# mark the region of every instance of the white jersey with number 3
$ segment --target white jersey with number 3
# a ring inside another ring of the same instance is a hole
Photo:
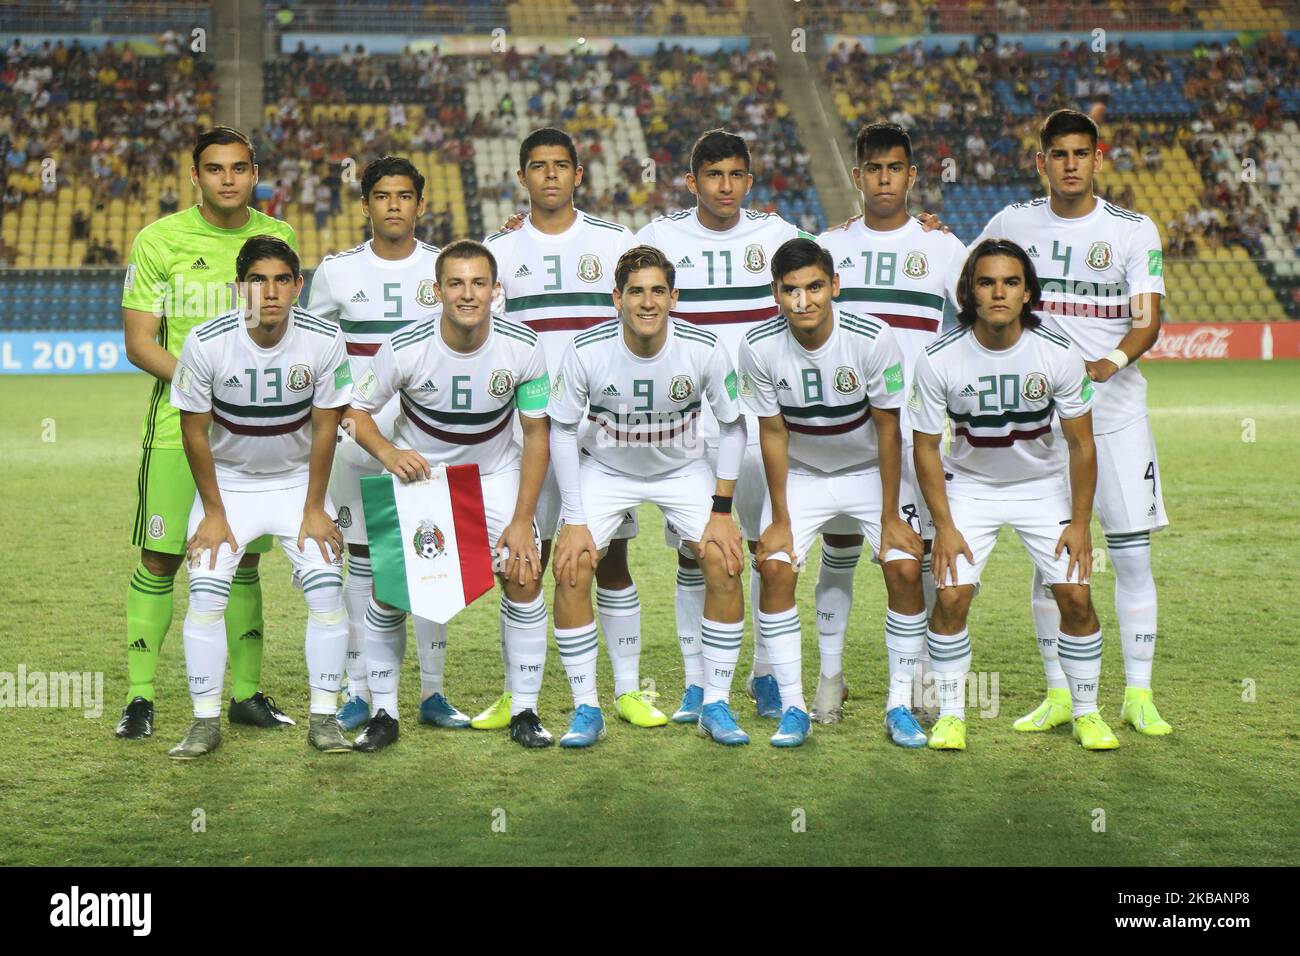
[[[1155,225],[1148,217],[1098,199],[1092,213],[1070,220],[1053,214],[1048,198],[1010,205],[992,218],[976,242],[989,238],[1008,238],[1024,248],[1034,265],[1042,286],[1044,322],[1067,337],[1087,361],[1105,358],[1133,327],[1129,298],[1144,293],[1164,294],[1162,245]],[[1147,383],[1135,363],[1104,382],[1095,384],[1094,430],[1098,435],[1116,431],[1145,417]]]

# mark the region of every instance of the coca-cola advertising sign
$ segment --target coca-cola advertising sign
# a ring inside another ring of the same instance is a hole
[[[1185,323],[1171,322],[1163,324],[1156,344],[1143,356],[1143,360],[1269,359],[1300,359],[1300,323]]]

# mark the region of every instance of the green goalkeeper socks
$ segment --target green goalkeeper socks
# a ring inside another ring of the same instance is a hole
[[[141,564],[134,572],[128,591],[127,615],[128,663],[129,688],[127,702],[139,696],[152,701],[155,695],[154,682],[160,650],[171,623],[173,612],[173,578],[154,575]]]
[[[225,615],[225,622],[234,699],[240,702],[252,697],[260,688],[263,652],[263,604],[258,569],[239,567],[236,572],[230,591],[229,602]]]

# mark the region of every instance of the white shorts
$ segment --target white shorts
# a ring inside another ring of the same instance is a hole
[[[303,551],[299,552],[297,544],[308,487],[305,482],[297,486],[264,491],[248,491],[220,489],[228,523],[239,548],[232,552],[228,543],[219,546],[215,571],[210,568],[210,552],[205,551],[189,564],[190,581],[203,578],[231,581],[249,543],[265,535],[276,535],[284,552],[299,579],[307,578],[310,572],[342,568],[341,552],[332,562],[323,558],[318,544],[311,540],[305,541]],[[205,514],[201,498],[197,494],[189,518],[187,539],[195,533]],[[333,517],[336,512],[327,494],[325,512]]]
[[[347,544],[368,545],[368,540],[361,494],[360,478],[385,474],[384,466],[341,429],[329,484],[329,496],[338,507],[338,525]],[[400,412],[400,400],[396,396],[372,417],[381,434],[391,441],[397,416]]]
[[[712,513],[712,496],[716,487],[715,475],[705,460],[698,460],[669,473],[642,478],[611,473],[587,461],[581,463],[582,493],[588,528],[598,549],[604,550],[620,528],[629,512],[634,515],[639,504],[651,503],[659,507],[665,517],[684,541],[698,542]]]
[[[548,466],[547,473],[539,496],[535,514],[535,522],[542,540],[549,541],[553,539],[559,527],[562,505],[558,484],[552,467]],[[624,513],[610,540],[621,540],[635,538],[639,533],[639,523],[635,507]],[[586,467],[586,463],[580,460],[581,467]]]
[[[878,469],[865,472],[832,476],[817,476],[794,472],[788,474],[786,491],[795,555],[793,560],[783,553],[773,554],[772,559],[789,561],[799,571],[806,561],[813,541],[820,531],[865,535],[871,545],[873,555],[880,551],[882,491]],[[912,504],[910,488],[904,483],[900,492],[900,517],[906,518],[905,508]],[[916,560],[910,553],[892,548],[885,556],[885,561]],[[771,524],[771,498],[764,505],[762,524],[765,529]]]
[[[932,517],[925,501],[915,469],[913,444],[904,443],[900,484],[900,498],[906,498],[910,492],[912,500],[903,507],[904,515],[911,527],[926,541],[932,541],[935,533]]]
[[[493,555],[493,571],[499,573],[499,556],[496,550],[497,542],[514,516],[518,495],[520,472],[514,469],[481,476],[481,486],[485,515],[488,543]],[[540,550],[540,539],[535,520],[533,525],[535,546]]]
[[[1094,437],[1097,453],[1097,484],[1093,508],[1104,533],[1117,534],[1158,530],[1169,525],[1164,505],[1157,455],[1149,418],[1145,417],[1120,430]]]
[[[1069,583],[1089,583],[1084,579],[1071,582],[1065,577],[1071,556],[1063,550],[1059,559],[1055,553],[1060,536],[1070,521],[1072,509],[1068,491],[1048,498],[1023,499],[1013,498],[980,499],[957,496],[950,490],[948,496],[949,508],[954,524],[963,536],[975,559],[973,564],[962,555],[956,557],[957,581],[958,585],[977,585],[1003,525],[1010,525],[1020,538],[1046,585]],[[951,575],[943,583],[951,585]]]

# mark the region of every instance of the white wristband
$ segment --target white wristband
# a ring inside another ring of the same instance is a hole
[[[1118,370],[1122,370],[1128,365],[1130,360],[1127,355],[1122,349],[1116,348],[1106,355],[1105,359],[1115,364]]]

